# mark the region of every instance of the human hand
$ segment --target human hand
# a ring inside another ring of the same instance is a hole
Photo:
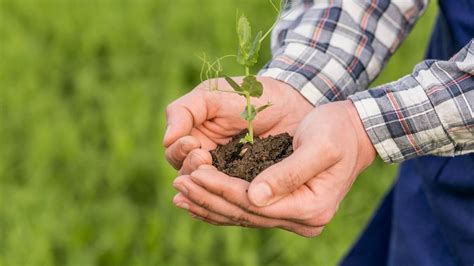
[[[208,150],[214,149],[219,144],[225,144],[235,135],[246,129],[248,123],[239,116],[245,105],[245,100],[241,96],[231,93],[220,92],[207,89],[207,82],[204,82],[189,93],[167,106],[167,129],[164,140],[166,158],[176,169],[180,169],[180,174],[187,174],[201,164],[210,164],[212,160]],[[270,135],[286,132],[293,134],[299,123],[313,107],[300,93],[287,84],[268,77],[257,77],[265,88],[262,97],[251,101],[258,106],[271,102],[273,106],[260,113],[253,122],[255,135],[264,137]],[[222,90],[233,90],[224,79],[217,79],[217,86]],[[235,78],[236,82],[241,82],[243,78]],[[184,160],[191,151],[193,155]]]
[[[294,154],[265,170],[250,183],[221,173],[209,166],[199,166],[189,175],[179,176],[173,184],[180,192],[174,199],[175,204],[186,207],[195,216],[213,224],[232,225],[243,225],[257,227],[280,227],[304,236],[317,236],[332,218],[359,173],[373,162],[376,154],[373,146],[367,135],[355,109],[350,100],[324,105],[314,109],[301,123],[294,136]],[[292,229],[274,221],[285,221],[293,223]],[[272,223],[263,219],[271,219]]]

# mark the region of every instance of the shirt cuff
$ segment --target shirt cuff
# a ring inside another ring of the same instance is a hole
[[[317,49],[311,49],[298,43],[290,43],[285,48],[285,53],[275,56],[257,75],[270,77],[286,83],[298,90],[307,100],[315,106],[331,102],[347,99],[348,94],[356,89],[353,88],[360,86],[352,76],[340,62],[332,56]],[[305,54],[302,57],[301,53]]]
[[[430,154],[448,154],[454,147],[453,143],[443,126],[434,108],[422,86],[417,81],[413,76],[409,75],[395,82],[387,84],[365,91],[357,93],[349,97],[354,104],[359,114],[361,120],[370,139],[381,158],[386,162],[391,163],[397,163],[418,156]]]

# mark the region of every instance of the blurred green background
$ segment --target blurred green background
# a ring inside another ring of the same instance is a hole
[[[278,265],[335,265],[364,227],[381,198],[393,181],[398,166],[377,162],[360,177],[344,202],[335,218],[319,238],[307,239],[279,230],[260,230],[214,227],[192,219],[171,204],[174,193],[171,184],[176,174],[164,159],[161,143],[165,123],[164,108],[169,102],[193,88],[199,81],[200,61],[193,55],[206,51],[211,57],[234,52],[236,41],[234,30],[236,9],[245,12],[258,30],[272,25],[275,14],[266,1],[204,0],[81,0],[0,0],[0,265]],[[436,3],[432,2],[429,9],[380,77],[375,83],[388,82],[410,72],[415,64],[422,59],[436,13]],[[259,68],[270,58],[270,49],[265,49]],[[236,66],[229,66],[230,73],[236,73]]]

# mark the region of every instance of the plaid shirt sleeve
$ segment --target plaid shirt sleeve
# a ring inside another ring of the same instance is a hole
[[[268,76],[287,83],[291,85],[302,93],[308,101],[315,105],[345,99],[354,92],[366,89],[383,68],[386,62],[395,51],[426,7],[428,0],[382,0],[374,1],[352,0],[322,0],[318,1],[297,0],[288,2],[283,17],[276,26],[272,35],[272,46],[273,58],[258,75]]]
[[[474,152],[474,39],[449,61],[427,60],[417,65],[413,73],[395,82],[384,85],[350,96],[356,107],[366,130],[379,155],[387,162],[399,162],[416,156],[429,155],[452,156]]]

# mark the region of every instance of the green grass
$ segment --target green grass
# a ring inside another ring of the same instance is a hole
[[[193,220],[184,212],[173,207],[171,200],[174,194],[171,184],[176,174],[165,162],[161,143],[164,126],[164,107],[172,100],[198,84],[200,63],[194,55],[203,51],[215,56],[233,52],[236,44],[234,22],[236,9],[243,10],[258,28],[265,29],[273,22],[274,14],[266,1],[200,0],[129,0],[80,1],[40,0],[0,0],[0,265],[296,265],[335,265],[363,228],[380,199],[393,181],[397,167],[377,162],[359,178],[333,221],[319,238],[307,239],[282,231],[215,227]],[[422,59],[436,10],[434,3],[378,80],[378,84],[396,79],[411,71],[415,63]],[[270,58],[269,48],[264,51],[260,66]],[[231,74],[238,70],[235,66],[228,66]]]

